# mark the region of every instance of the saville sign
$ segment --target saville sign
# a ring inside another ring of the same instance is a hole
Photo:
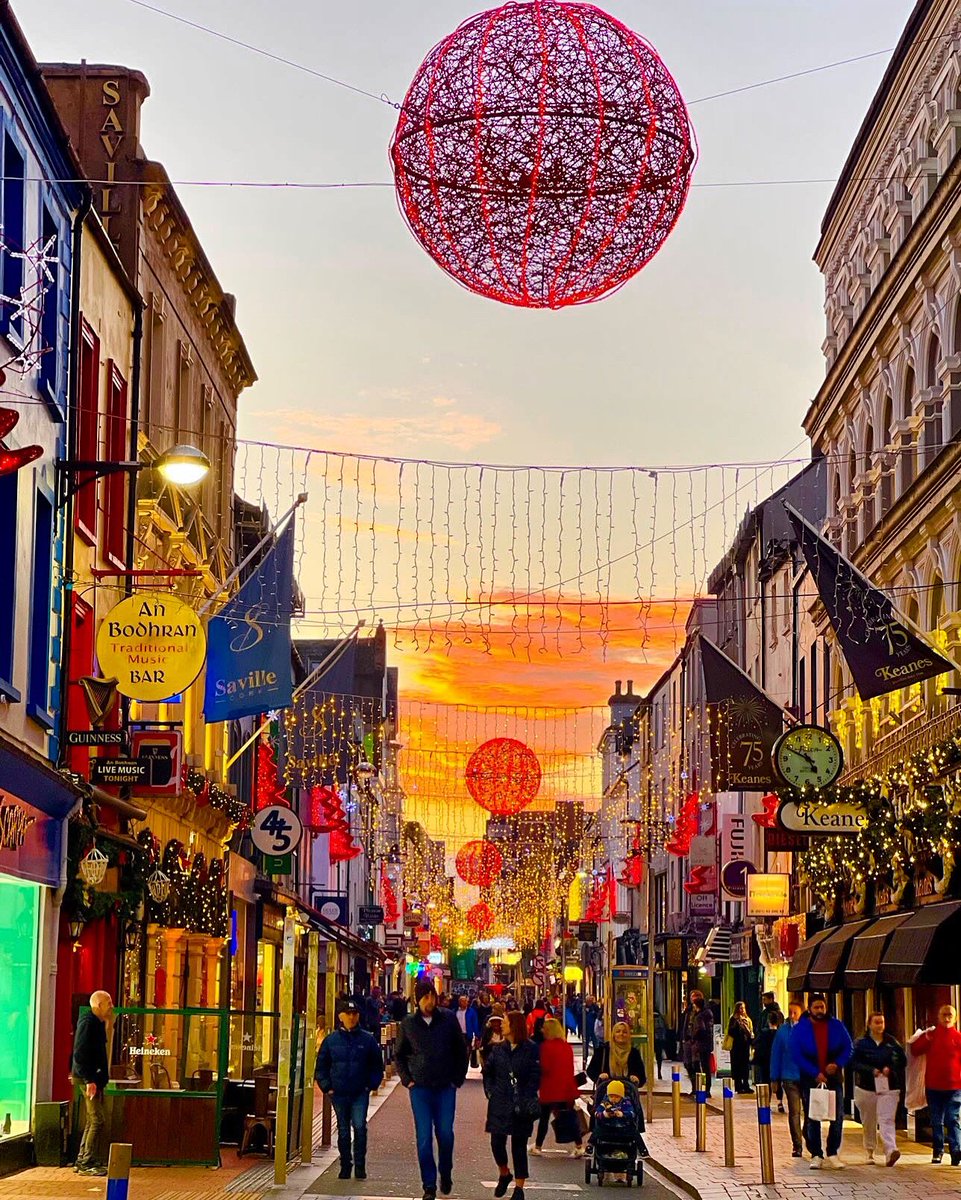
[[[848,803],[837,803],[831,804],[814,801],[789,802],[782,803],[778,812],[778,821],[784,829],[794,832],[818,835],[836,835],[857,834],[868,825],[868,814],[864,807]]]
[[[197,677],[203,666],[206,654],[206,636],[200,618],[188,605],[174,595],[138,594],[119,602],[107,613],[98,630],[97,651],[101,672],[117,677],[117,690],[127,697],[144,702],[160,702],[185,690]]]

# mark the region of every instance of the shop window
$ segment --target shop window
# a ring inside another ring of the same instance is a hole
[[[44,284],[40,330],[43,353],[41,357],[39,377],[40,385],[55,402],[59,399],[60,329],[59,311],[60,279],[59,262],[60,244],[58,224],[45,204],[42,209],[41,234],[41,244],[49,259],[48,268],[52,278],[46,280]]]
[[[21,296],[24,283],[24,261],[16,256],[24,250],[25,218],[25,192],[26,174],[25,159],[7,132],[3,140],[2,216],[4,248],[2,267],[2,288],[4,296],[14,299]],[[23,316],[15,314],[15,305],[7,302],[0,308],[0,332],[15,335],[19,341],[23,336]]]
[[[38,949],[38,923],[40,890],[38,886],[0,875],[0,1006],[5,1018],[0,1023],[0,1119],[5,1125],[10,1120],[9,1134],[21,1134],[29,1132],[33,1098],[36,996],[36,969]]]
[[[7,581],[7,585],[0,587],[0,695],[17,702],[21,696],[13,689],[16,614],[18,486],[18,472],[0,476],[0,579]]]
[[[39,490],[36,494],[36,510],[34,535],[28,687],[28,714],[49,729],[54,725],[48,712],[50,661],[51,594],[54,522],[52,501]]]
[[[82,461],[98,461],[99,439],[98,432],[99,412],[100,342],[86,322],[81,320],[79,378],[76,433],[76,458]],[[76,530],[87,543],[93,544],[96,538],[97,484],[92,472],[77,472],[72,480],[77,487],[74,499],[74,518]]]
[[[104,486],[104,521],[103,525],[104,555],[118,567],[124,567],[126,551],[126,518],[128,477],[125,471],[105,477]],[[128,456],[128,391],[126,381],[113,362],[109,362],[107,371],[106,428],[106,460],[113,462],[127,461]]]

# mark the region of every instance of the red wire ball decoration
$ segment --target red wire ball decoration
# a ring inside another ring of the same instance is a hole
[[[465,774],[468,791],[478,804],[495,816],[508,816],[518,813],[533,801],[539,789],[541,781],[541,769],[536,756],[526,745],[512,738],[495,738],[484,743],[474,751],[468,762]]]
[[[509,304],[531,308],[556,308],[593,301],[619,288],[650,260],[667,238],[684,207],[696,158],[693,130],[678,87],[657,53],[644,39],[593,5],[557,0],[506,3],[467,20],[432,50],[418,70],[406,96],[390,148],[398,203],[414,236],[442,269],[474,293]]]
[[[503,857],[497,846],[486,840],[475,840],[465,844],[456,855],[455,866],[458,874],[465,883],[481,887],[488,887],[501,873],[503,866]]]
[[[467,912],[466,919],[469,926],[476,934],[484,934],[492,928],[495,922],[495,916],[489,905],[484,902],[479,902],[471,907]]]

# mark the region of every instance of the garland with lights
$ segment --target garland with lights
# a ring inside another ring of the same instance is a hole
[[[781,799],[801,802],[815,799],[864,807],[868,819],[859,833],[840,836],[818,837],[812,847],[799,856],[799,870],[826,908],[852,899],[860,913],[868,909],[872,892],[887,891],[893,904],[912,905],[918,870],[927,871],[938,881],[934,886],[935,894],[947,896],[957,892],[961,873],[956,870],[956,858],[961,847],[961,781],[948,776],[961,765],[961,732],[885,772],[823,794],[811,789],[782,791]]]

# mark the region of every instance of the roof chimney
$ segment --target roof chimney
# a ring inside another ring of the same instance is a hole
[[[615,680],[615,695],[620,697],[621,693],[621,680]]]
[[[633,681],[630,679],[628,679],[627,682],[626,695],[633,695]]]

